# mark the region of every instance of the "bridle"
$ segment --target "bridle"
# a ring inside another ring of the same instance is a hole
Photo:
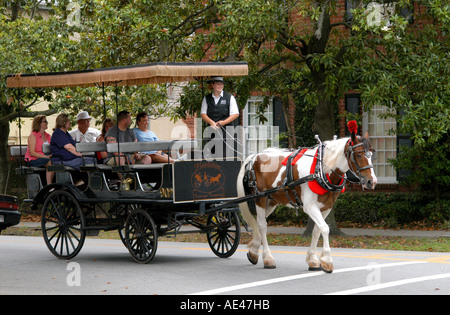
[[[356,167],[356,169],[353,168],[351,163],[349,163],[349,169],[361,182],[363,178],[361,171],[375,167],[371,164],[361,167],[360,167],[354,155],[356,153],[364,153],[367,159],[371,158],[372,161],[377,159],[377,155],[376,151],[372,148],[368,148],[363,141],[359,143],[354,145],[351,138],[347,143],[347,148],[345,154],[348,160],[353,162]],[[357,151],[354,149],[362,146],[364,151]]]

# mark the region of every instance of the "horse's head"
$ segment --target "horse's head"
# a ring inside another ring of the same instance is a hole
[[[345,154],[348,162],[349,168],[352,172],[361,182],[363,186],[369,189],[374,189],[377,183],[377,179],[374,172],[372,162],[376,157],[376,153],[369,140],[369,135],[367,131],[363,138],[356,135],[357,128],[356,123],[352,124],[349,121],[349,129],[351,133],[351,139],[346,143]]]

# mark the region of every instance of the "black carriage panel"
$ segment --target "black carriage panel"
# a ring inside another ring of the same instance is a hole
[[[173,168],[174,194],[174,203],[180,203],[202,201],[227,200],[237,198],[236,180],[241,166],[241,161],[237,159],[228,160],[226,159],[216,159],[211,161],[205,160],[183,161],[176,161]]]
[[[28,166],[25,156],[27,150],[27,146],[10,146],[10,156],[17,161],[16,173],[20,175],[25,175],[26,179],[28,195],[28,199],[33,199],[39,192],[43,188],[46,181],[46,167],[36,167]]]

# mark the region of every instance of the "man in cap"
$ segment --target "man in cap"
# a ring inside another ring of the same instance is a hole
[[[74,139],[77,143],[80,142],[95,142],[98,137],[101,133],[98,129],[92,128],[90,126],[90,121],[92,117],[90,117],[87,111],[83,111],[78,114],[76,119],[77,121],[78,128],[71,131],[69,133]]]
[[[207,82],[212,84],[213,92],[203,98],[201,110],[201,116],[204,122],[208,124],[212,129],[216,131],[211,134],[216,137],[219,135],[223,140],[223,149],[222,154],[230,150],[232,151],[236,151],[234,137],[234,132],[228,132],[224,129],[227,125],[231,125],[239,116],[239,109],[235,97],[231,94],[224,91],[224,82],[223,77],[218,76],[214,76]],[[231,142],[226,143],[227,135],[234,138]]]
[[[220,125],[224,127],[232,122],[239,117],[239,111],[235,97],[231,94],[224,91],[224,82],[223,77],[212,77],[207,83],[212,83],[213,91],[212,93],[204,97],[201,109],[201,117],[207,124],[216,129],[220,129]]]

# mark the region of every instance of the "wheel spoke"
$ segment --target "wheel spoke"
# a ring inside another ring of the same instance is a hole
[[[70,259],[76,256],[79,252],[84,244],[86,233],[83,229],[85,225],[84,220],[84,216],[76,199],[69,192],[63,191],[54,191],[44,201],[42,217],[42,229],[45,242],[50,251],[57,257],[63,259]]]
[[[225,213],[219,213],[213,214],[208,217],[208,226],[213,228],[207,231],[207,237],[210,247],[214,253],[218,256],[223,258],[230,257],[236,250],[239,244],[240,238],[240,229],[238,215],[234,212],[227,212]]]
[[[155,254],[157,246],[157,234],[156,227],[150,215],[142,209],[133,209],[126,220],[125,227],[125,243],[134,260],[141,263],[147,263],[151,261]]]

